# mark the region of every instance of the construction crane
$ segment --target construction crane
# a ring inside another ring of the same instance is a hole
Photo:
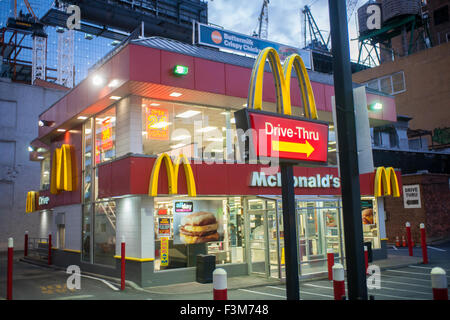
[[[270,1],[268,0],[263,0],[263,2],[260,14],[258,20],[258,28],[257,26],[258,31],[253,31],[253,36],[262,39],[267,39],[268,37],[268,5]]]
[[[321,31],[318,26],[310,10],[310,6],[306,5],[302,10],[303,15],[304,29],[303,28],[304,34],[304,46],[311,49],[329,52],[328,45],[328,41],[325,41]]]

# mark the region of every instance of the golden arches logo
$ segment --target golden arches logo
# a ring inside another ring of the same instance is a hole
[[[184,170],[186,178],[187,187],[189,196],[194,197],[196,196],[196,190],[195,179],[192,170],[192,168],[187,157],[182,154],[180,154],[176,159],[174,164],[170,157],[167,153],[162,153],[156,160],[153,167],[151,175],[148,194],[151,196],[157,196],[158,192],[158,188],[159,174],[161,167],[162,162],[164,161],[166,168],[167,175],[168,179],[168,194],[178,194],[178,179],[179,169],[180,165],[183,165]]]
[[[247,107],[262,110],[262,103],[263,81],[264,71],[266,60],[268,60],[273,74],[276,92],[277,104],[277,112],[281,114],[292,115],[290,89],[290,85],[292,74],[292,70],[295,69],[300,88],[302,101],[306,118],[318,119],[317,110],[310,80],[306,68],[302,59],[299,54],[291,54],[285,61],[282,68],[281,62],[277,52],[273,47],[269,47],[262,50],[259,54],[254,64],[250,82]]]
[[[75,191],[77,184],[77,176],[75,158],[75,151],[73,146],[67,144],[63,144],[61,148],[55,149],[53,153],[51,173],[51,177],[50,192],[55,195],[61,191]]]
[[[37,210],[37,200],[39,196],[39,193],[35,191],[30,191],[27,193],[26,204],[26,211],[24,212],[28,213],[33,212]]]
[[[397,176],[396,176],[394,168],[390,167],[387,168],[383,167],[378,167],[376,171],[374,189],[374,196],[377,197],[392,195],[395,197],[400,197],[400,192],[398,184]],[[383,188],[383,193],[382,191]]]

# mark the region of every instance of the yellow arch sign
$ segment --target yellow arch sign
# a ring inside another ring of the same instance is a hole
[[[29,213],[37,210],[37,205],[36,207],[37,200],[39,196],[39,193],[35,191],[30,191],[27,193],[26,204],[26,213]]]
[[[275,84],[277,103],[277,112],[281,114],[292,115],[290,89],[290,85],[292,74],[292,70],[295,69],[300,88],[302,101],[306,118],[318,119],[317,110],[310,80],[306,68],[302,59],[299,54],[292,54],[285,60],[283,68],[278,54],[274,48],[269,47],[262,50],[259,54],[254,64],[250,82],[247,106],[249,108],[253,108],[257,110],[262,110],[262,103],[263,81],[264,71],[266,60],[268,60],[273,74]]]
[[[383,167],[378,167],[376,171],[375,179],[374,192],[374,196],[377,197],[392,195],[395,197],[400,197],[400,192],[397,179],[394,168],[390,167],[387,168]],[[383,193],[382,191],[383,188]]]
[[[73,191],[76,189],[77,181],[77,174],[75,160],[75,151],[73,146],[67,144],[63,144],[61,148],[56,148],[53,153],[52,161],[51,176],[50,192],[53,194],[57,194],[61,191]]]
[[[186,178],[187,187],[189,196],[194,197],[196,196],[196,190],[195,179],[192,170],[192,168],[187,157],[181,154],[177,157],[174,164],[170,157],[167,153],[162,153],[156,160],[153,167],[150,180],[148,192],[149,196],[157,196],[158,192],[158,188],[159,174],[161,167],[161,163],[164,161],[166,168],[167,175],[168,179],[168,190],[169,194],[178,194],[178,180],[179,168],[182,163],[184,170]]]

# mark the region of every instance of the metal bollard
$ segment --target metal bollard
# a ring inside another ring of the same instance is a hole
[[[125,239],[126,238],[122,237],[121,248],[121,290],[123,291],[125,288]]]
[[[448,300],[448,287],[446,274],[445,270],[439,267],[434,267],[431,271],[431,277],[433,296],[433,300]]]
[[[328,248],[330,249],[327,249],[327,256],[328,274],[328,280],[333,280],[332,272],[332,268],[334,264],[334,252],[332,248]]]
[[[13,265],[13,238],[9,238],[8,241],[7,262],[7,288],[6,299],[8,300],[12,300],[12,285]]]
[[[345,296],[345,286],[344,269],[343,265],[339,263],[337,263],[332,267],[333,275],[334,300],[342,300],[342,297]]]
[[[227,272],[222,268],[218,268],[214,270],[213,275],[213,300],[227,300]]]
[[[421,239],[421,243],[423,259],[423,264],[428,264],[427,246],[426,241],[426,232],[424,223],[421,223],[420,225]]]
[[[411,227],[409,222],[406,222],[406,226],[407,242],[409,254],[409,256],[413,256],[412,238],[411,235]]]
[[[24,257],[27,257],[28,253],[28,231],[25,231],[24,247]]]
[[[48,239],[48,265],[51,265],[52,263],[52,236],[53,235],[49,234]]]
[[[368,250],[367,246],[364,246],[364,252],[365,266],[366,276],[368,273]]]

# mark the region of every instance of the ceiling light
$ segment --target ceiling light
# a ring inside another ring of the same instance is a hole
[[[33,152],[35,150],[30,146],[28,146],[28,150],[29,152]]]
[[[178,144],[170,146],[173,150],[174,149],[182,147],[186,145],[186,144],[181,143],[179,144]]]
[[[117,87],[119,84],[119,80],[115,79],[111,81],[108,85],[108,87],[112,88],[113,87]]]
[[[64,132],[67,130],[65,129],[57,129],[57,132]]]
[[[242,107],[247,107],[247,103],[246,103],[242,105],[244,106]]]
[[[235,118],[232,118],[230,121],[231,124],[235,124],[236,122]]]
[[[189,135],[180,135],[175,137],[174,137],[170,140],[177,141],[181,141],[186,139],[190,139],[192,137]]]
[[[76,119],[83,120],[85,120],[89,117],[85,116],[80,116]]]
[[[330,141],[329,144],[332,145],[336,144],[336,141]]]
[[[47,151],[48,150],[42,147],[39,147],[37,150],[38,153],[42,153]]]
[[[183,118],[188,118],[192,117],[201,113],[200,111],[193,110],[189,110],[187,111],[186,111],[177,115],[176,116],[176,117]]]
[[[44,156],[38,156],[37,159],[42,160],[44,159]]]
[[[110,99],[114,100],[118,100],[122,98],[119,96],[110,96]]]
[[[175,97],[179,97],[183,94],[178,92],[177,92],[173,92],[168,96]]]
[[[98,86],[102,85],[104,81],[102,77],[98,75],[95,75],[92,80],[93,84],[97,86]]]
[[[221,142],[224,141],[222,140],[226,138],[223,137],[221,138],[208,138],[207,141],[212,142]]]
[[[210,151],[217,153],[222,153],[225,152],[221,149],[213,149]]]
[[[209,127],[202,128],[196,131],[199,132],[209,132],[214,130],[218,128],[217,127],[207,126]]]
[[[166,127],[167,127],[167,126],[172,124],[171,122],[161,121],[157,123],[152,125],[151,127],[150,125],[150,128],[159,129]]]
[[[158,103],[151,103],[150,106],[160,106],[160,104]]]
[[[329,152],[335,152],[336,150],[336,148],[332,148],[334,149],[328,149]]]

